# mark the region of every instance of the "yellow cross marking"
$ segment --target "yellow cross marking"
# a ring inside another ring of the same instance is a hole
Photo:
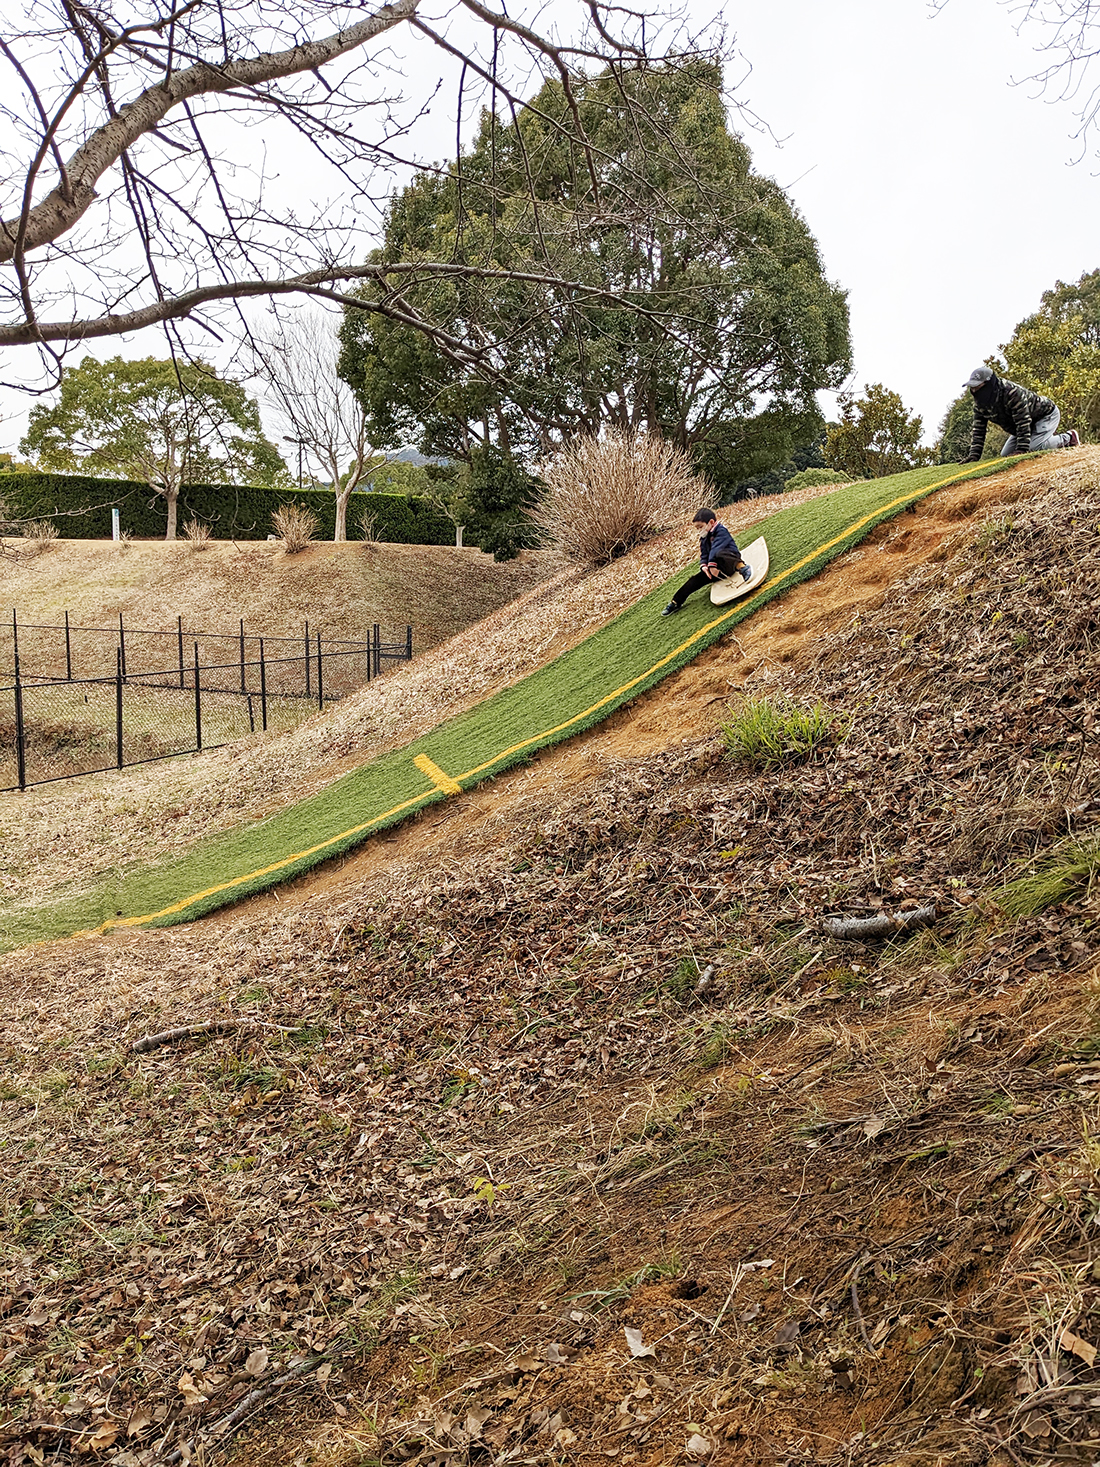
[[[430,779],[437,788],[451,795],[460,794],[464,791],[460,783],[446,774],[425,754],[421,753],[415,756],[413,761],[416,767]]]

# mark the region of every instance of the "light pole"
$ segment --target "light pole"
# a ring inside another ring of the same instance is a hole
[[[298,482],[299,492],[302,492],[303,486],[303,451],[306,441],[299,437],[284,436],[284,441],[297,445],[298,451]]]

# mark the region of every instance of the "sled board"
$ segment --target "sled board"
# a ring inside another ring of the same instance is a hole
[[[745,582],[739,571],[730,577],[724,577],[712,585],[710,591],[710,601],[715,604],[730,602],[754,591],[767,577],[769,566],[769,554],[766,542],[762,537],[741,550],[742,559],[749,565],[752,572],[751,580]]]

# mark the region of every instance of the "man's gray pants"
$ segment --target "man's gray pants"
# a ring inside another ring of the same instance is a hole
[[[1056,406],[1052,414],[1033,422],[1030,446],[1030,451],[1038,451],[1048,449],[1057,449],[1069,446],[1069,433],[1059,434],[1055,433],[1060,421],[1060,411]],[[1001,451],[1002,457],[1016,453],[1016,437],[1010,436]]]

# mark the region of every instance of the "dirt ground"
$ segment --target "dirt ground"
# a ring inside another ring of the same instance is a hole
[[[1095,1144],[1100,1043],[1100,909],[1085,857],[1097,833],[1096,650],[1100,626],[1100,452],[1052,456],[923,502],[605,725],[277,893],[181,928],[51,945],[0,959],[8,1018],[2,1084],[4,1210],[0,1227],[0,1444],[13,1467],[82,1461],[148,1467],[172,1460],[282,1467],[716,1463],[721,1467],[1035,1467],[1094,1462],[1100,1433],[1100,1157]],[[831,710],[839,732],[808,762],[767,771],[731,763],[714,728],[724,707],[766,692]],[[897,916],[934,904],[938,917],[906,941],[842,941],[823,932],[824,916]],[[1004,883],[1046,871],[1051,851],[1072,857],[1061,893],[1010,913]]]

